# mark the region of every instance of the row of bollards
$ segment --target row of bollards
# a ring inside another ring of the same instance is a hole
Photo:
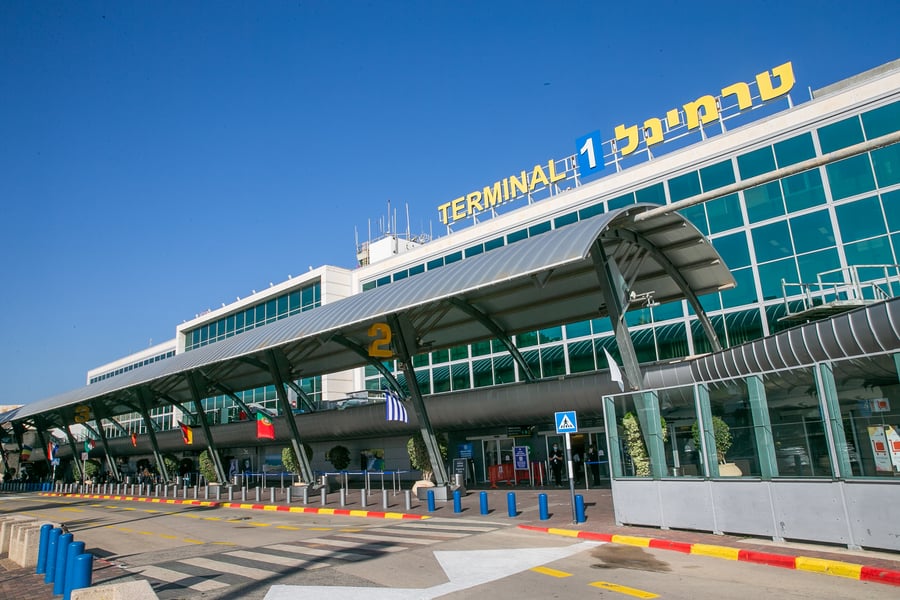
[[[48,584],[53,583],[53,595],[63,595],[64,600],[70,600],[72,590],[90,587],[92,581],[93,555],[84,552],[85,546],[84,542],[73,541],[73,533],[63,533],[62,529],[45,523],[41,528],[36,574],[45,574],[44,582]]]
[[[575,523],[582,523],[586,521],[584,499],[582,495],[575,495]],[[548,497],[546,493],[538,494],[540,520],[549,520]],[[507,513],[510,518],[514,518],[518,516],[515,492],[507,492]],[[488,495],[486,491],[480,491],[480,514],[485,515],[489,514]],[[459,490],[453,491],[453,507],[454,513],[462,513],[461,500],[461,494]],[[435,496],[433,490],[428,490],[427,495],[427,508],[430,513],[436,511],[435,502]]]

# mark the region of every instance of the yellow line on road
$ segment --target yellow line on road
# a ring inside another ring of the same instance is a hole
[[[795,561],[796,569],[837,576],[855,579],[859,579],[862,567],[861,565],[832,560],[798,556]]]
[[[539,566],[531,569],[533,571],[542,574],[550,576],[559,578],[568,577],[573,574],[566,572],[546,567]]]
[[[646,599],[659,597],[659,595],[651,592],[607,582],[597,581],[589,584],[591,586],[628,595],[639,598],[644,598]]]

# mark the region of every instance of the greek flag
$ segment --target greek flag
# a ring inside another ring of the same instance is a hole
[[[385,390],[386,408],[386,421],[400,421],[408,424],[408,415],[407,411],[399,397],[396,394],[389,390]]]

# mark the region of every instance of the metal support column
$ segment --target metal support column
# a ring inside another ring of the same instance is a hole
[[[698,412],[698,418],[701,435],[701,448],[697,449],[701,454],[706,477],[715,478],[719,477],[717,451],[713,428],[713,423],[709,397],[708,386],[704,382],[696,385],[695,392],[697,396]]]
[[[104,450],[108,471],[115,481],[119,481],[121,478],[116,462],[110,451],[107,437],[100,418],[95,420],[97,430]],[[94,413],[96,415],[96,409]]]
[[[637,415],[650,461],[651,475],[655,480],[666,476],[667,465],[659,405],[658,394],[655,390],[634,395],[635,406]]]
[[[751,375],[746,378],[748,389],[748,393],[758,457],[760,462],[760,474],[762,480],[769,480],[779,475],[774,443],[774,438],[768,408],[764,383],[760,375]]]
[[[169,481],[168,473],[157,440],[153,422],[150,416],[148,406],[151,399],[151,392],[147,389],[142,387],[137,389],[141,417],[143,419],[151,445],[155,461],[160,474],[164,482]]]
[[[270,372],[274,380],[276,391],[282,411],[291,432],[291,442],[300,470],[300,476],[303,481],[310,485],[314,483],[314,475],[310,464],[303,447],[299,432],[285,388],[285,383],[289,376],[285,357],[274,350],[268,350],[268,355]]]
[[[398,361],[405,375],[412,405],[417,416],[426,448],[428,452],[437,486],[445,486],[449,484],[447,470],[425,406],[417,381],[412,361],[412,357],[416,350],[416,338],[413,325],[404,314],[389,317],[389,324],[394,334],[395,347]]]
[[[226,473],[222,464],[221,458],[212,436],[210,428],[202,404],[202,400],[205,394],[201,392],[200,384],[202,383],[200,375],[189,371],[185,376],[189,386],[196,413],[207,441],[208,448],[208,452],[215,468],[219,482],[226,485],[228,482]]]
[[[75,470],[81,472],[81,479],[84,480],[84,474],[81,467],[75,465],[79,465],[83,462],[80,459],[80,453],[77,447],[74,437],[71,432],[68,423],[61,428],[66,435],[72,453],[73,465],[73,477],[75,474]]]
[[[816,378],[820,388],[819,392],[824,408],[823,415],[827,420],[826,437],[829,443],[831,459],[833,463],[833,473],[835,478],[845,478],[853,476],[850,461],[849,449],[841,416],[840,405],[833,370],[833,365],[829,363],[820,363],[816,372]],[[810,462],[814,458],[810,456]]]

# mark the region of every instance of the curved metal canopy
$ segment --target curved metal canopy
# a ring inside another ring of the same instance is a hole
[[[652,209],[655,205],[634,205],[587,219],[450,265],[318,307],[215,343],[0,415],[0,422],[19,421],[40,416],[50,425],[70,418],[76,404],[91,403],[96,417],[103,418],[133,412],[138,389],[151,390],[159,403],[188,401],[192,398],[188,374],[202,374],[208,384],[208,395],[222,393],[213,387],[214,382],[236,391],[273,384],[266,354],[275,349],[285,360],[289,378],[294,379],[348,370],[366,365],[366,358],[346,345],[347,339],[363,349],[371,342],[369,327],[393,315],[403,315],[415,330],[415,353],[462,345],[493,337],[493,333],[466,307],[474,307],[509,335],[607,315],[606,302],[600,291],[590,249],[599,242],[627,276],[629,290],[638,295],[649,294],[655,302],[663,303],[734,287],[734,278],[715,250],[695,227],[675,212],[636,222],[635,216]],[[666,257],[662,265],[653,256]]]

